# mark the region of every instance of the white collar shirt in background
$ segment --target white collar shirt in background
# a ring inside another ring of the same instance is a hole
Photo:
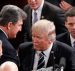
[[[41,5],[36,11],[37,15],[37,19],[40,20],[42,10],[44,2],[44,0],[42,0],[42,4]],[[36,10],[32,10],[32,24],[34,24],[34,11]]]
[[[73,45],[75,40],[70,34],[71,44],[74,49],[74,45]]]

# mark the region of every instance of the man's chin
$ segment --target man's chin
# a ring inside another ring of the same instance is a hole
[[[35,10],[39,8],[34,6],[30,8],[34,9],[32,10]]]
[[[13,37],[10,38],[12,39],[17,38],[15,37],[17,36],[13,36]]]
[[[34,50],[39,51],[41,50],[39,48],[34,46]]]

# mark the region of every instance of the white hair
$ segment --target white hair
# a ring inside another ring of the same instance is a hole
[[[18,67],[17,66],[14,62],[8,61],[4,62],[2,65],[1,63],[0,70],[1,71],[18,71]]]
[[[53,39],[51,40],[55,40],[56,35],[55,34],[53,35],[52,31],[53,32],[55,32],[55,27],[54,22],[44,19],[37,21],[34,25],[33,23],[32,30],[32,34],[34,30],[35,31],[41,34],[47,34],[49,38],[51,39],[49,40]],[[50,34],[51,32],[52,34]],[[48,35],[48,34],[49,34],[50,35]],[[53,36],[53,37],[52,38],[52,36]]]

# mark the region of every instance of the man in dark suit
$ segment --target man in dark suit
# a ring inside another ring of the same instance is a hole
[[[24,38],[22,38],[22,41],[24,39],[24,41],[31,41],[32,39],[31,33],[32,34],[30,30],[31,30],[32,23],[33,25],[34,23],[34,13],[36,10],[37,14],[37,20],[44,19],[46,19],[54,22],[56,29],[56,34],[58,34],[62,33],[66,31],[66,29],[64,25],[64,14],[62,10],[56,6],[52,5],[52,4],[47,2],[43,0],[28,0],[28,4],[24,7],[24,11],[28,14],[27,18],[25,22],[25,25],[23,27],[23,32],[22,30],[23,34],[22,32]]]
[[[55,70],[58,65],[58,68],[61,68],[61,66],[64,66],[64,71],[74,71],[75,69],[75,58],[74,60],[75,56],[75,51],[72,50],[72,48],[69,48],[71,47],[63,43],[56,41],[54,40],[56,40],[55,27],[53,22],[49,21],[44,19],[45,20],[40,20],[36,22],[36,23],[32,25],[32,39],[33,45],[31,42],[23,43],[21,44],[19,48],[19,52],[17,53],[19,53],[20,65],[20,69],[23,71],[31,71],[31,70],[35,71],[37,70],[39,66],[43,66],[40,68],[44,68],[42,67],[47,68],[53,66],[54,71],[55,71]],[[39,64],[39,56],[42,51],[43,55],[40,59],[44,60],[43,61],[43,62],[40,61],[41,64]]]
[[[0,39],[2,42],[2,56],[0,58],[0,65],[5,62],[8,61],[14,62],[14,63],[18,65],[18,61],[19,63],[18,59],[17,52],[13,46],[11,44],[8,39],[16,38],[17,32],[18,34],[19,30],[20,32],[23,24],[23,20],[25,19],[26,15],[26,13],[18,7],[13,5],[7,5],[3,6],[3,7],[0,13]]]
[[[74,7],[70,9],[66,12],[65,21],[65,26],[67,27],[68,31],[69,32],[63,33],[57,36],[57,40],[58,40],[67,44],[73,47],[74,48],[75,35],[75,7]]]

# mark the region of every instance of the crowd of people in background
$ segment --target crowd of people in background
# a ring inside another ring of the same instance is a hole
[[[75,7],[74,0],[27,0],[28,4],[23,7],[25,8],[22,9],[15,5],[8,4],[3,6],[0,12],[0,71],[35,71],[39,70],[43,68],[44,69],[50,69],[52,66],[51,71],[58,71],[57,68],[60,70],[62,65],[64,67],[64,71],[75,71]],[[62,62],[63,64],[63,65],[61,64]]]

